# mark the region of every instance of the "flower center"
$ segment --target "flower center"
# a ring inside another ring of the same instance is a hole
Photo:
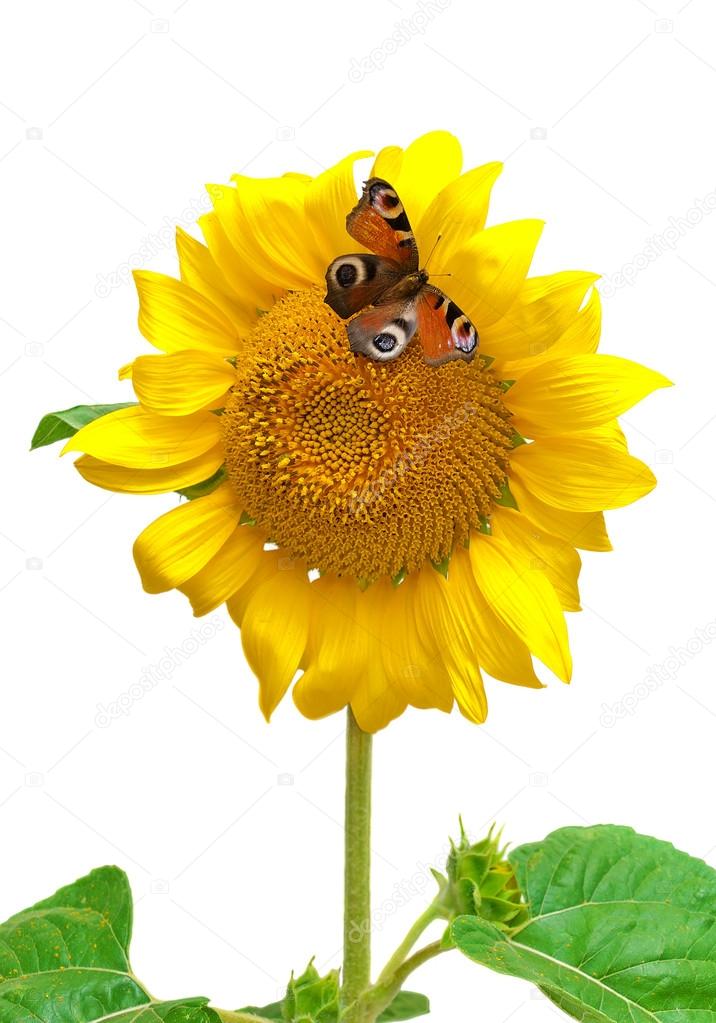
[[[487,517],[506,477],[512,433],[499,382],[478,357],[470,365],[455,361],[437,368],[426,365],[417,340],[395,362],[379,363],[350,352],[345,324],[324,302],[318,289],[287,294],[260,318],[238,361],[236,382],[222,415],[227,472],[246,510],[279,546],[311,567],[368,581],[417,569],[429,560],[439,563]]]

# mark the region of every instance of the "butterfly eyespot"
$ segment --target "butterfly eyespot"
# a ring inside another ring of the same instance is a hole
[[[388,353],[394,349],[397,343],[397,339],[395,335],[387,332],[382,332],[374,337],[373,342],[374,346],[380,351],[384,353]]]
[[[381,205],[390,209],[394,208],[399,205],[400,201],[395,191],[386,186],[384,182],[376,182],[369,188],[369,197],[372,204]]]
[[[470,321],[463,315],[461,318],[455,321],[452,328],[457,348],[467,354],[469,354],[476,348],[477,342],[477,335],[474,327]]]
[[[347,288],[355,284],[358,277],[358,271],[355,265],[351,263],[343,263],[336,271],[335,277],[338,284],[342,287]]]

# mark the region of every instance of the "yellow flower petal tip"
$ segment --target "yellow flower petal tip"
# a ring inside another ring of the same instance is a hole
[[[387,179],[401,199],[423,262],[440,236],[428,271],[475,326],[482,342],[477,358],[431,367],[423,358],[419,332],[397,359],[383,363],[352,353],[343,321],[324,303],[326,267],[359,245],[346,230],[346,218],[356,204],[355,163],[373,154],[359,149],[316,176],[293,173],[262,179],[236,174],[229,184],[206,186],[213,208],[199,219],[204,241],[177,230],[180,279],[136,270],[140,331],[155,350],[122,367],[119,379],[131,381],[139,403],[94,420],[68,440],[62,452],[83,452],[75,464],[83,479],[111,491],[156,494],[178,490],[191,496],[149,525],[135,542],[134,555],[144,588],[150,594],[180,588],[198,617],[226,603],[259,686],[259,707],[267,722],[289,689],[301,714],[316,719],[350,705],[364,730],[378,731],[410,706],[458,711],[475,724],[486,720],[490,678],[531,689],[543,688],[533,658],[567,683],[573,673],[564,612],[580,610],[578,549],[611,550],[602,512],[635,501],[654,488],[654,473],[630,454],[616,419],[652,391],[672,384],[665,376],[617,356],[597,354],[601,325],[598,275],[580,270],[528,276],[544,222],[524,220],[486,227],[490,195],[503,164],[491,163],[463,172],[461,143],[449,132],[432,130],[406,147],[386,146],[374,158],[372,174]]]

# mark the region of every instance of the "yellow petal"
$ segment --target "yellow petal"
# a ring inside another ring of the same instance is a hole
[[[514,547],[532,567],[541,569],[552,584],[564,610],[573,611],[581,610],[579,598],[578,579],[581,566],[581,560],[574,547],[558,538],[538,529],[526,516],[512,509],[496,507],[492,519],[493,535]]]
[[[174,416],[186,416],[205,408],[216,408],[223,404],[221,400],[235,381],[236,373],[232,365],[217,355],[197,350],[185,350],[173,354],[140,356],[134,362],[132,372],[133,387],[138,398],[144,406],[161,415]]]
[[[241,627],[242,646],[249,664],[259,680],[260,688],[259,702],[263,714],[268,720],[289,687],[298,669],[305,650],[308,637],[310,610],[310,584],[304,568],[297,562],[291,562],[291,568],[279,569],[254,590],[247,604]],[[289,563],[285,560],[276,564],[285,566]]]
[[[505,315],[515,301],[526,276],[544,223],[536,220],[524,220],[497,225],[480,232],[453,254],[446,268],[452,275],[445,289],[449,295],[472,319],[479,332]]]
[[[424,213],[436,195],[451,181],[459,175],[462,164],[462,153],[460,144],[456,137],[446,131],[433,131],[418,138],[402,152],[396,147],[389,147],[379,153],[374,165],[373,174],[386,179],[396,190],[403,204],[413,230],[417,229]],[[424,259],[427,253],[421,253]]]
[[[134,557],[145,590],[150,593],[159,593],[177,587],[199,572],[223,545],[236,528],[240,512],[233,489],[230,485],[225,484],[207,496],[184,503],[161,516],[153,522],[139,535],[134,545]]]
[[[496,616],[475,581],[468,550],[461,546],[454,551],[450,562],[448,582],[451,590],[455,588],[459,594],[458,600],[464,604],[469,615],[478,659],[481,668],[494,678],[510,684],[539,689],[543,687],[534,670],[530,653],[525,643]]]
[[[633,502],[652,490],[656,482],[652,472],[646,465],[620,448],[612,441],[599,436],[578,435],[542,439],[534,443],[516,448],[511,455],[511,470],[538,499],[556,508],[575,511],[588,512],[621,507]]]
[[[502,170],[502,164],[495,162],[472,169],[446,185],[432,201],[421,221],[416,236],[423,262],[427,259],[430,251],[440,237],[430,264],[433,273],[442,272],[448,268],[453,253],[457,251],[475,235],[484,228],[492,186]]]
[[[409,704],[421,708],[435,708],[449,712],[453,704],[451,681],[442,660],[442,649],[434,643],[430,634],[418,627],[418,607],[421,572],[412,573],[397,587],[384,579],[372,588],[372,599],[380,607],[383,619],[390,624],[381,642],[381,654],[388,685],[400,690]]]
[[[590,438],[608,443],[622,452],[627,453],[628,447],[626,437],[617,420],[613,420],[600,426],[584,432],[580,435],[588,439]]]
[[[234,623],[241,628],[248,603],[254,591],[265,581],[276,574],[279,569],[278,561],[284,554],[277,549],[266,550],[262,548],[263,552],[250,578],[230,597],[226,601],[226,607]],[[254,529],[257,527],[248,527]]]
[[[251,580],[264,554],[262,534],[255,527],[243,525],[237,527],[220,549],[199,572],[190,578],[179,587],[190,600],[195,616],[201,616],[211,611],[229,599],[247,583]]]
[[[232,323],[240,336],[249,332],[255,320],[255,298],[248,304],[235,292],[207,247],[180,228],[177,228],[176,243],[182,281],[194,290],[200,293],[225,314]]]
[[[83,426],[67,443],[62,452],[81,451],[111,464],[140,469],[158,469],[176,465],[198,458],[216,445],[221,439],[221,428],[218,417],[206,411],[179,418],[160,416],[139,406],[131,406],[105,415]]]
[[[468,605],[461,590],[453,583],[449,583],[442,575],[428,566],[419,573],[416,610],[416,621],[419,632],[433,637],[435,648],[447,671],[454,696],[462,713],[475,723],[483,723],[487,715],[487,702],[480,672],[472,624],[467,613]]]
[[[268,310],[281,293],[262,276],[259,262],[249,262],[232,240],[236,235],[233,218],[235,194],[235,189],[225,186],[208,186],[214,198],[215,210],[200,217],[198,223],[213,259],[230,284],[249,320],[254,323],[261,311]]]
[[[375,159],[370,176],[382,178],[391,183],[398,182],[403,159],[403,151],[401,147],[395,146],[387,146],[380,150]]]
[[[599,275],[575,271],[567,271],[546,276],[540,276],[526,279],[519,290],[514,303],[501,318],[490,325],[485,325],[480,337],[483,351],[495,358],[498,362],[531,358],[545,353],[564,333],[574,321],[585,296]]]
[[[540,530],[550,534],[580,549],[603,552],[613,550],[607,533],[603,512],[579,512],[555,508],[541,501],[523,484],[518,475],[514,474],[510,480],[510,489],[521,513],[527,517]]]
[[[148,271],[134,271],[134,278],[140,299],[139,328],[144,337],[160,350],[166,352],[173,352],[185,349],[200,349],[225,355],[235,354],[241,345],[236,328],[222,311],[201,294],[182,282],[168,276]]]
[[[307,241],[304,202],[308,185],[305,179],[294,176],[262,179],[234,175],[232,179],[236,184],[233,205],[234,231],[231,239],[241,261],[257,265],[267,281],[277,289],[297,289],[323,282],[325,269],[320,256]]]
[[[571,674],[571,664],[566,627],[559,601],[551,584],[541,570],[532,567],[511,545],[500,539],[476,534],[471,542],[470,557],[475,579],[486,600],[498,617],[525,643],[532,653],[560,678],[567,682]]]
[[[374,733],[382,729],[404,712],[408,702],[400,689],[386,684],[386,678],[382,665],[379,661],[369,661],[364,675],[355,690],[351,699],[351,707],[360,728],[365,732]]]
[[[305,199],[305,214],[314,236],[315,246],[320,253],[324,268],[338,255],[363,248],[351,238],[346,229],[346,217],[358,201],[354,176],[354,166],[356,161],[372,155],[371,151],[363,150],[352,154],[311,181],[306,188]]]
[[[107,490],[118,492],[142,494],[156,494],[178,490],[200,483],[214,475],[223,463],[224,454],[222,445],[216,445],[195,459],[172,466],[153,469],[143,469],[129,468],[108,463],[89,455],[82,455],[74,463],[75,467],[86,481]]]
[[[360,590],[353,580],[327,575],[315,581],[311,587],[312,600],[310,633],[306,654],[306,670],[293,689],[294,702],[301,713],[310,719],[322,718],[347,706],[364,673],[370,650],[371,635],[358,628],[356,605]]]
[[[356,630],[363,638],[361,642],[367,654],[362,675],[357,681],[351,697],[351,707],[359,725],[363,730],[372,733],[381,729],[404,711],[408,702],[401,688],[387,675],[383,652],[392,641],[392,631],[389,621],[382,615],[382,602],[391,583],[384,579],[369,587],[364,593],[359,590],[355,605],[356,617],[355,624]]]
[[[546,357],[593,354],[597,351],[600,339],[602,314],[601,303],[601,297],[596,287],[592,287],[589,297],[572,322],[547,351]]]
[[[514,424],[517,430],[528,436],[546,436],[564,433],[569,430],[580,431],[592,429],[616,418],[657,388],[669,386],[669,381],[660,374],[638,364],[616,356],[592,354],[552,358],[541,362],[520,375],[504,398],[515,417]]]

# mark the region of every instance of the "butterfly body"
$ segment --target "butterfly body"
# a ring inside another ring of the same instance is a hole
[[[331,263],[326,272],[327,292],[325,301],[343,319],[351,318],[347,328],[351,350],[378,361],[390,361],[398,357],[417,333],[427,362],[435,366],[456,358],[469,361],[474,357],[478,346],[477,331],[465,314],[439,289],[430,283],[427,270],[419,267],[418,249],[407,215],[397,194],[388,182],[379,178],[372,178],[365,182],[361,199],[345,220],[348,233],[372,252],[349,254],[339,257]]]

